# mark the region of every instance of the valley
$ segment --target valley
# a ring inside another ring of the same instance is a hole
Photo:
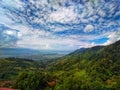
[[[3,84],[3,87],[11,87],[24,90],[50,90],[98,90],[118,90],[118,89],[120,85],[120,41],[117,41],[117,42],[107,46],[97,46],[90,48],[83,49],[79,49],[67,55],[55,60],[48,62],[41,62],[25,59],[13,58],[9,58],[1,59],[0,62],[0,78],[1,82],[10,81],[12,81],[12,84]]]

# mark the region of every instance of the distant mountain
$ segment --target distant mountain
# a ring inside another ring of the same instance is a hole
[[[19,54],[17,55],[30,54],[67,54],[71,51],[63,51],[49,50],[37,50],[24,48],[0,48],[0,54],[14,55],[15,55]]]
[[[42,61],[47,60],[49,60],[61,57],[70,52],[68,51],[62,51],[48,50],[36,50],[24,48],[0,48],[0,58],[14,57],[19,58],[23,58],[37,60],[44,60]]]
[[[31,54],[43,53],[45,52],[41,52],[37,50],[28,49],[24,48],[0,48],[0,55],[13,55],[17,56],[18,55]]]
[[[88,48],[81,48],[79,49],[78,49],[75,51],[67,55],[75,55],[80,54],[86,51]]]

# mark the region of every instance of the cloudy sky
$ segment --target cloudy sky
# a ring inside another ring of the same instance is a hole
[[[27,48],[43,50],[73,50],[84,47],[91,47],[97,45],[107,45],[112,43],[118,40],[120,40],[120,0],[0,0],[0,47],[14,47]]]

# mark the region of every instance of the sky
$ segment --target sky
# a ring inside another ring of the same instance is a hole
[[[98,45],[108,45],[115,42],[116,41],[120,40],[120,0],[0,0],[0,47],[27,48],[41,50],[75,50],[81,48],[85,48],[92,47]]]

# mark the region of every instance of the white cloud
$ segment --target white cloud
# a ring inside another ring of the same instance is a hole
[[[90,45],[86,42],[83,42],[79,41],[76,39],[69,38],[65,37],[61,38],[62,37],[53,36],[56,38],[51,37],[53,38],[44,37],[44,38],[41,37],[37,38],[39,37],[35,34],[31,35],[33,36],[29,35],[31,36],[25,36],[20,40],[17,42],[17,46],[20,47],[28,48],[37,49],[46,49],[51,50],[49,49],[56,50],[63,50],[64,47],[65,50],[69,50],[70,48],[74,50],[76,47],[76,49],[80,47],[78,46],[83,46],[84,47]],[[58,47],[60,48],[57,48],[53,46],[56,45]]]
[[[51,22],[56,21],[56,22],[65,23],[72,21],[74,21],[76,19],[77,15],[74,11],[74,7],[68,7],[70,8],[62,7],[60,8],[56,11],[50,14],[49,18]]]
[[[118,35],[119,31],[116,34],[116,30],[112,29],[112,32],[105,29],[113,26],[120,25],[120,24],[119,20],[114,21],[104,20],[107,11],[105,9],[111,3],[106,4],[104,0],[95,0],[91,2],[86,2],[83,4],[76,4],[71,1],[65,0],[41,0],[43,1],[37,0],[28,0],[33,4],[29,5],[31,7],[29,8],[24,8],[30,3],[24,3],[19,0],[2,0],[4,5],[9,8],[10,6],[10,12],[0,6],[0,23],[9,28],[11,28],[11,30],[6,30],[5,34],[11,35],[15,35],[14,30],[18,30],[19,31],[16,36],[18,37],[17,46],[20,47],[30,48],[37,49],[57,49],[61,50],[66,49],[76,49],[82,47],[93,47],[91,46],[97,45],[93,40],[103,38],[108,36],[109,40],[104,44],[109,44],[116,41],[116,40],[120,39],[120,35]],[[115,10],[114,3],[107,9],[113,8],[109,11],[112,17],[113,13],[111,12]],[[92,32],[94,29],[95,33],[90,35],[86,35],[89,34],[86,32]],[[66,5],[65,7],[66,2],[71,6],[66,7]],[[114,15],[115,16],[119,16],[120,12],[119,12]],[[65,33],[60,34],[63,30]],[[6,13],[9,14],[10,17],[7,16]],[[15,20],[10,19],[11,16]],[[60,31],[59,35],[54,33],[57,33]],[[22,13],[22,11],[26,12],[28,13]],[[93,41],[92,43],[89,43],[89,41]],[[82,29],[85,32],[81,32]],[[94,23],[94,22],[98,22],[99,23]],[[51,10],[51,8],[53,9],[55,10]],[[101,6],[105,5],[104,6],[104,7]],[[33,13],[33,15],[30,14]],[[34,24],[34,26],[31,25]],[[82,0],[85,1],[87,0]],[[16,10],[19,9],[18,11]],[[11,12],[14,11],[16,12]]]
[[[115,13],[114,17],[115,17],[120,15],[120,11],[119,11]]]
[[[120,30],[116,31],[118,32],[114,32],[109,35],[108,36],[109,40],[102,45],[108,45],[113,43],[119,40],[120,40]]]
[[[20,32],[18,32],[18,38],[21,38],[22,37],[22,33]]]
[[[3,33],[9,35],[18,37],[16,36],[18,36],[18,32],[15,30],[5,30]]]
[[[8,30],[3,33],[5,33],[9,35],[13,35],[15,33],[12,31]]]
[[[106,14],[104,10],[100,9],[98,12],[98,14],[102,17],[106,16]]]
[[[89,32],[93,31],[94,28],[93,25],[88,25],[84,28],[84,32]]]
[[[20,0],[2,0],[1,3],[1,4],[9,7],[22,8],[22,2],[21,4]]]

